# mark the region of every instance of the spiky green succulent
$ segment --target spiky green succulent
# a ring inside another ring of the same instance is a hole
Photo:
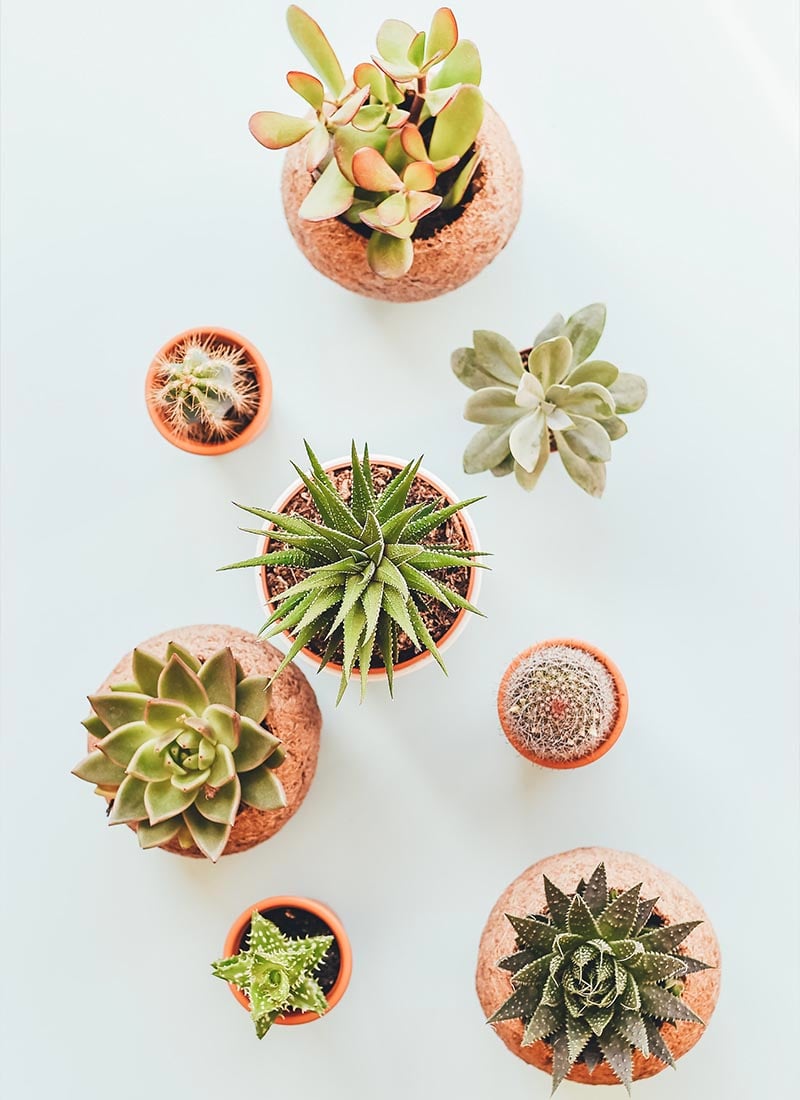
[[[216,961],[211,965],[214,975],[240,988],[248,997],[251,1007],[251,1016],[259,1039],[263,1038],[277,1018],[291,1010],[308,1011],[323,1015],[328,1007],[327,999],[314,974],[334,941],[333,935],[317,936],[294,939],[283,934],[276,925],[254,909],[251,918],[248,948],[233,956]]]
[[[170,642],[163,661],[139,648],[133,651],[133,681],[112,686],[109,692],[88,697],[94,713],[82,723],[99,743],[73,770],[74,775],[96,785],[97,792],[110,801],[109,824],[134,823],[141,848],[160,846],[176,837],[184,849],[194,845],[213,862],[221,856],[242,803],[268,812],[287,805],[283,788],[274,771],[286,757],[280,741],[264,726],[270,703],[269,680],[261,676],[246,677],[229,648],[222,648],[202,663],[181,645]]]
[[[427,649],[446,672],[442,656],[420,613],[429,602],[481,614],[468,600],[436,576],[437,571],[481,567],[478,551],[429,542],[431,533],[480,497],[438,507],[432,501],[407,505],[408,496],[421,465],[421,458],[408,464],[378,493],[367,446],[361,458],[351,444],[352,499],[346,504],[309,445],[305,444],[312,471],[307,473],[293,464],[319,512],[321,523],[296,515],[238,505],[272,525],[270,537],[280,548],[224,568],[288,566],[305,571],[306,577],[271,598],[277,605],[261,632],[267,637],[288,631],[294,640],[276,675],[312,640],[324,641],[323,666],[334,657],[343,665],[337,703],[342,697],[355,668],[360,672],[363,699],[370,667],[379,655],[391,693],[401,634],[406,636],[416,650]]]
[[[638,1050],[671,1066],[675,1062],[662,1033],[663,1024],[681,1021],[703,1022],[682,999],[685,975],[709,968],[702,962],[679,953],[680,946],[701,921],[667,924],[654,915],[658,899],[648,900],[641,898],[641,883],[623,892],[608,887],[605,865],[600,863],[587,882],[582,879],[572,894],[565,893],[544,875],[548,915],[507,916],[517,936],[517,951],[497,964],[510,973],[514,992],[490,1019],[490,1023],[519,1018],[524,1022],[523,1047],[543,1039],[553,1048],[553,1092],[580,1058],[591,1072],[604,1060],[628,1092],[633,1080],[633,1052]]]
[[[294,4],[286,12],[290,34],[320,79],[305,72],[289,71],[287,82],[313,112],[313,117],[297,117],[270,111],[259,111],[250,118],[250,130],[259,142],[269,149],[281,149],[306,139],[306,166],[316,181],[298,212],[303,219],[319,221],[340,217],[371,230],[367,252],[368,265],[382,278],[401,278],[413,263],[412,239],[423,219],[438,209],[449,210],[462,205],[481,158],[474,145],[483,120],[484,102],[480,91],[481,63],[476,46],[459,38],[456,20],[448,7],[437,10],[426,34],[395,18],[384,22],[377,33],[377,52],[371,60],[357,65],[350,80],[317,22]]]
[[[533,490],[552,450],[556,449],[569,476],[591,496],[601,497],[606,484],[606,464],[611,458],[611,442],[626,434],[627,426],[620,416],[639,410],[648,393],[644,378],[621,371],[610,362],[591,358],[605,327],[606,310],[603,304],[593,304],[578,311],[566,321],[558,313],[537,337],[531,350],[521,353],[502,335],[487,331],[473,332],[473,347],[455,350],[451,363],[454,374],[475,393],[466,401],[464,419],[484,425],[467,446],[463,461],[465,473],[489,471],[500,477],[514,472],[518,483],[527,490]]]

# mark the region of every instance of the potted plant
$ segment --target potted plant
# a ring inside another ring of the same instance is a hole
[[[629,1089],[634,1080],[655,1075],[689,1051],[699,1039],[717,1004],[720,982],[720,950],[714,931],[698,900],[681,882],[635,855],[604,848],[581,848],[544,859],[530,867],[505,890],[491,912],[481,939],[477,971],[477,992],[486,1017],[508,1048],[524,1061],[552,1074],[554,1091],[564,1079],[592,1085],[623,1084]]]
[[[503,731],[513,747],[530,761],[547,768],[570,769],[592,763],[607,753],[619,738],[627,719],[629,695],[618,667],[596,647],[574,639],[555,639],[536,644],[519,654],[509,665],[500,682],[497,700],[498,714]]]
[[[268,420],[272,396],[271,376],[265,360],[251,342],[238,334],[223,328],[200,327],[188,330],[171,339],[159,350],[148,370],[145,388],[147,408],[153,423],[164,438],[177,447],[192,454],[217,455],[228,453],[250,442],[262,431]]]
[[[591,358],[605,326],[606,310],[603,304],[589,305],[566,320],[558,313],[536,338],[532,347],[519,351],[502,335],[487,331],[474,331],[472,347],[456,349],[450,363],[457,378],[474,392],[466,402],[464,419],[483,425],[464,450],[464,471],[471,474],[489,470],[498,477],[514,472],[517,482],[528,491],[534,489],[551,453],[557,451],[569,476],[588,494],[600,498],[606,484],[606,464],[611,458],[611,442],[625,435],[628,427],[621,416],[639,410],[647,395],[646,382],[637,375],[622,372],[610,362]]]
[[[232,925],[223,947],[223,958],[211,964],[214,975],[227,981],[236,1000],[250,1012],[258,1038],[262,1039],[272,1025],[298,1025],[315,1021],[339,1002],[349,983],[352,966],[351,948],[342,924],[327,906],[307,898],[290,896],[268,898],[245,910]]]
[[[304,117],[260,110],[249,119],[252,135],[268,149],[289,149],[283,169],[282,190],[286,218],[295,241],[314,267],[346,288],[374,298],[396,301],[424,300],[457,288],[477,275],[504,248],[520,217],[523,175],[518,153],[503,122],[484,100],[480,89],[481,61],[474,43],[459,38],[456,20],[448,7],[435,12],[427,35],[394,18],[384,22],[377,33],[377,52],[348,78],[318,23],[294,4],[286,12],[290,34],[318,76],[302,72],[288,72],[288,84],[304,101]]]
[[[352,676],[360,676],[362,699],[369,678],[385,678],[392,693],[394,676],[434,659],[444,668],[442,652],[463,628],[467,612],[480,614],[475,606],[480,555],[476,532],[464,509],[480,498],[459,502],[448,488],[421,468],[421,459],[404,465],[394,458],[371,458],[367,446],[360,458],[353,443],[350,457],[322,465],[306,443],[311,470],[307,473],[295,466],[300,476],[271,511],[239,505],[266,523],[261,530],[244,529],[259,536],[259,555],[224,568],[256,567],[268,617],[263,631],[268,638],[283,632],[291,645],[276,675],[299,653],[340,676],[339,702]]]
[[[73,774],[93,784],[108,804],[109,825],[126,824],[136,831],[142,848],[160,847],[174,853],[217,860],[220,855],[243,851],[271,837],[289,820],[304,799],[316,769],[321,719],[313,690],[299,669],[289,667],[279,681],[272,682],[282,656],[277,649],[246,632],[223,626],[196,626],[173,630],[146,641],[121,660],[89,701],[93,712],[83,723],[88,733],[88,754],[75,768]]]

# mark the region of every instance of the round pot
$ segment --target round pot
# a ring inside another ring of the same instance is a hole
[[[442,654],[453,645],[464,629],[472,614],[461,608],[452,625],[437,642],[437,647]],[[394,679],[417,670],[434,659],[426,649],[394,665]],[[270,594],[267,568],[262,566],[256,573],[257,591],[265,616],[269,617],[275,609]],[[305,646],[298,654],[318,671],[326,671],[341,677],[342,666],[331,660],[321,670],[321,657]],[[455,503],[459,498],[448,486],[422,467],[417,476],[427,481],[450,503]],[[297,478],[278,499],[270,511],[282,513],[292,499],[303,487],[303,482]],[[471,569],[466,598],[469,602],[476,604],[480,589],[481,569]],[[471,546],[475,551],[480,549],[477,531],[467,511],[459,513]],[[394,456],[370,455],[371,464],[390,467],[400,472],[406,464]],[[328,473],[351,466],[350,456],[326,462],[323,467]],[[258,538],[258,555],[268,553],[270,541],[269,534],[271,525],[264,523],[265,535]],[[381,666],[369,668],[368,680],[385,679],[385,669]],[[288,631],[280,635],[291,645],[295,638]],[[350,678],[358,680],[360,673],[354,668]]]
[[[290,664],[273,685],[269,718],[270,728],[281,741],[287,755],[276,773],[285,791],[287,805],[279,810],[265,811],[243,804],[238,813],[223,854],[228,855],[244,851],[268,839],[278,832],[294,814],[304,800],[315,774],[322,721],[314,691],[301,671]],[[173,641],[183,646],[202,661],[226,645],[248,675],[270,676],[277,668],[282,658],[280,651],[248,632],[223,625],[198,625],[167,631],[142,643],[138,648],[163,659],[167,643]],[[107,692],[112,684],[130,681],[132,676],[132,653],[128,653],[118,663],[97,690],[97,695]],[[185,849],[174,838],[160,847],[173,853],[194,858],[206,858],[195,846]],[[87,748],[91,751],[97,746],[97,739],[89,734]]]
[[[329,1011],[340,1001],[348,986],[352,970],[352,952],[349,940],[342,924],[330,908],[315,900],[296,896],[277,896],[264,899],[245,909],[233,923],[227,935],[223,949],[223,957],[231,957],[239,953],[244,934],[250,923],[252,912],[256,910],[263,914],[273,909],[289,909],[302,910],[315,916],[325,924],[335,939],[340,955],[339,971],[331,988],[326,993]],[[296,1012],[276,1018],[275,1024],[292,1026],[313,1022],[321,1017],[317,1012]],[[246,1010],[250,1011],[250,1001],[246,994],[232,983],[228,983],[231,992],[235,998]]]
[[[372,298],[395,302],[428,300],[458,288],[479,274],[505,247],[519,220],[522,201],[522,168],[519,155],[505,124],[487,103],[483,123],[475,144],[484,153],[473,196],[459,216],[426,239],[413,238],[414,258],[411,269],[399,279],[385,279],[372,272],[366,260],[367,239],[339,219],[313,222],[299,218],[299,208],[314,183],[305,166],[305,140],[290,148],[285,160],[282,178],[282,193],[285,215],[292,234],[301,251],[317,270],[347,289]]]
[[[575,849],[540,861],[523,872],[502,894],[492,910],[481,937],[476,976],[477,993],[486,1018],[490,1017],[512,993],[510,974],[496,966],[497,961],[516,950],[516,933],[505,915],[543,914],[546,910],[543,874],[565,891],[572,892],[581,878],[587,879],[601,861],[605,863],[609,886],[625,890],[641,882],[644,897],[659,899],[655,912],[669,924],[695,920],[703,921],[684,942],[688,956],[700,959],[715,968],[686,975],[683,999],[707,1025],[716,1005],[720,988],[720,949],[714,930],[697,898],[678,880],[636,855],[605,848],[592,847]],[[521,1046],[524,1029],[521,1019],[493,1023],[493,1028],[505,1044],[516,1056],[546,1072],[552,1072],[552,1049],[546,1042],[540,1041],[525,1047]],[[664,1028],[664,1037],[675,1058],[680,1058],[696,1044],[705,1030],[701,1024],[684,1021]],[[568,1080],[591,1085],[619,1084],[618,1079],[604,1061],[590,1074],[585,1064],[577,1063],[569,1073]],[[633,1077],[639,1079],[654,1076],[666,1067],[654,1056],[646,1058],[637,1050],[633,1058]]]
[[[620,670],[602,651],[588,643],[575,639],[549,639],[536,644],[518,654],[507,668],[500,682],[497,698],[498,716],[505,736],[517,752],[533,763],[546,768],[561,770],[572,769],[591,764],[606,754],[620,737],[628,716],[628,691]],[[555,761],[541,757],[524,744],[516,732],[506,706],[506,694],[510,679],[522,661],[540,649],[556,645],[568,646],[585,651],[603,664],[613,679],[617,698],[617,714],[613,725],[604,741],[591,752],[577,759],[565,761]]]
[[[272,399],[272,384],[270,371],[262,355],[252,343],[240,334],[224,328],[202,326],[186,330],[166,342],[155,356],[148,369],[145,384],[145,395],[148,412],[153,423],[161,435],[169,442],[180,449],[192,454],[213,456],[229,453],[253,441],[266,425],[270,414]],[[159,367],[159,359],[170,355],[179,344],[193,336],[201,340],[213,337],[239,348],[244,354],[248,366],[254,374],[259,391],[259,402],[256,414],[242,429],[238,434],[229,439],[213,442],[178,437],[163,418],[152,399]]]

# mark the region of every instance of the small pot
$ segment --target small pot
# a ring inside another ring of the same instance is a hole
[[[245,934],[249,926],[253,910],[257,910],[264,916],[271,910],[282,909],[303,911],[311,914],[323,922],[334,937],[340,960],[338,972],[329,991],[325,991],[329,1011],[340,1001],[348,986],[352,970],[352,953],[349,940],[342,924],[336,915],[326,905],[314,900],[296,896],[277,896],[264,899],[250,906],[239,915],[230,928],[223,949],[223,957],[228,958],[238,954]],[[321,1018],[317,1012],[294,1012],[275,1019],[275,1024],[292,1026],[312,1022]],[[231,983],[227,983],[235,998],[246,1010],[250,1011],[250,1002],[245,992]]]
[[[339,219],[314,222],[299,218],[299,208],[312,186],[313,180],[305,166],[306,140],[294,145],[286,155],[282,178],[282,192],[285,215],[294,240],[311,264],[320,272],[347,289],[372,298],[395,302],[407,302],[431,299],[462,286],[482,271],[506,245],[519,219],[522,202],[522,168],[519,155],[505,124],[487,103],[483,123],[475,144],[483,154],[473,195],[458,218],[441,227],[432,237],[413,238],[414,258],[411,269],[399,279],[385,279],[372,272],[366,260],[367,239]]]
[[[644,897],[659,898],[655,912],[668,924],[697,920],[703,921],[684,941],[687,954],[705,962],[713,969],[687,974],[682,998],[707,1025],[715,1009],[720,989],[720,948],[714,929],[699,901],[679,880],[633,854],[597,847],[575,849],[540,861],[522,873],[502,894],[493,908],[481,937],[476,976],[477,993],[487,1020],[513,992],[509,973],[496,966],[498,961],[516,950],[516,933],[505,915],[543,914],[546,910],[543,874],[563,890],[572,892],[581,878],[588,879],[598,864],[604,861],[610,887],[627,890],[641,881]],[[511,1052],[524,1061],[548,1073],[552,1072],[552,1048],[544,1040],[522,1047],[524,1027],[520,1019],[493,1023],[493,1028]],[[682,1057],[698,1042],[704,1031],[703,1025],[686,1020],[665,1028],[665,1039],[675,1059]],[[593,1085],[612,1085],[620,1082],[604,1061],[590,1074],[584,1063],[575,1063],[567,1080]],[[633,1057],[633,1078],[638,1079],[654,1076],[666,1067],[654,1056],[646,1057],[636,1050]]]
[[[270,371],[264,358],[255,346],[244,337],[228,329],[213,327],[199,327],[186,330],[165,343],[153,359],[148,370],[145,383],[145,395],[148,412],[152,421],[159,432],[167,441],[182,450],[192,454],[213,456],[229,453],[253,441],[266,425],[270,414],[272,398],[272,384]],[[259,391],[259,401],[256,413],[237,435],[225,440],[208,442],[177,436],[164,420],[152,399],[159,367],[159,360],[172,354],[176,347],[189,338],[196,338],[202,341],[212,337],[238,348],[244,353],[247,365],[253,372]]]
[[[450,648],[463,631],[472,613],[461,608],[454,622],[436,644],[441,654]],[[428,650],[423,650],[413,656],[394,665],[393,673],[395,679],[418,669],[434,659]],[[268,568],[263,566],[256,573],[258,595],[265,615],[269,617],[276,608],[269,593]],[[455,503],[460,499],[447,485],[421,467],[417,476],[432,485],[448,503]],[[270,510],[277,513],[283,512],[294,496],[303,489],[303,482],[298,478],[288,488]],[[480,550],[477,531],[467,511],[457,514],[462,521],[471,549]],[[475,605],[480,589],[481,569],[471,569],[466,599]],[[406,464],[394,456],[370,455],[371,465],[388,466],[400,472]],[[324,468],[328,473],[352,466],[350,456],[324,463]],[[320,671],[321,657],[305,646],[298,655]],[[270,539],[268,533],[258,539],[258,555],[266,554],[269,550]],[[368,680],[384,679],[386,674],[383,666],[369,668]],[[332,660],[321,669],[341,677],[343,667]],[[282,636],[291,646],[295,637],[287,630]],[[354,668],[350,678],[358,679],[361,673]],[[265,532],[271,531],[271,525],[264,524]]]
[[[628,712],[628,691],[620,670],[601,650],[583,641],[572,639],[551,639],[532,646],[518,654],[507,668],[500,682],[497,698],[498,715],[504,733],[509,742],[520,754],[533,763],[546,768],[561,770],[578,768],[592,763],[604,756],[618,740],[626,723]],[[578,759],[566,761],[554,761],[540,757],[521,741],[514,729],[514,724],[506,709],[506,692],[511,677],[522,661],[538,650],[558,645],[581,649],[603,664],[613,679],[617,698],[617,713],[613,726],[604,741],[593,751]]]

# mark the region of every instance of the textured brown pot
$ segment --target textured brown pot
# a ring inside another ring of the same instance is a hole
[[[300,249],[316,269],[344,287],[368,297],[395,302],[410,302],[430,299],[458,288],[472,279],[497,256],[507,243],[519,219],[522,201],[522,167],[518,152],[505,125],[493,109],[487,103],[483,124],[475,144],[483,153],[481,180],[478,189],[459,217],[427,239],[414,239],[414,259],[410,271],[399,279],[382,279],[369,268],[366,258],[367,239],[337,219],[315,222],[300,219],[298,211],[312,185],[312,179],[305,167],[305,141],[293,146],[286,155],[282,179],[282,194],[285,214],[292,234]]]
[[[688,954],[716,968],[691,974],[686,977],[683,999],[707,1024],[718,1001],[720,985],[720,949],[714,930],[698,900],[681,882],[636,855],[605,848],[579,848],[541,860],[522,873],[502,894],[493,908],[481,937],[476,977],[477,992],[486,1017],[490,1017],[512,993],[510,975],[496,965],[497,961],[515,951],[516,935],[505,914],[522,915],[544,913],[546,906],[543,879],[544,874],[565,892],[572,892],[581,878],[587,879],[600,862],[605,862],[610,888],[627,889],[641,882],[644,896],[660,899],[655,911],[668,923],[696,920],[703,921],[684,942]],[[492,1025],[507,1047],[521,1059],[548,1073],[552,1073],[552,1051],[547,1043],[540,1041],[526,1047],[521,1046],[524,1028],[521,1020],[509,1020]],[[704,1026],[691,1022],[678,1022],[677,1027],[665,1027],[664,1037],[676,1060],[691,1049],[703,1034]],[[620,1084],[606,1063],[601,1063],[591,1075],[584,1064],[576,1064],[568,1075],[568,1080],[586,1084]],[[633,1060],[634,1080],[654,1076],[666,1067],[655,1057],[646,1058],[637,1050]]]
[[[270,728],[281,741],[287,756],[276,772],[285,790],[287,805],[280,810],[264,811],[244,805],[235,819],[223,856],[244,851],[268,839],[280,830],[300,806],[314,777],[319,749],[321,717],[314,692],[301,670],[290,664],[273,685],[269,718]],[[229,647],[247,675],[269,676],[276,670],[283,656],[278,649],[248,632],[223,625],[197,625],[168,631],[144,642],[138,647],[162,659],[169,641],[179,643],[199,658],[205,659],[224,646]],[[132,677],[132,652],[123,657],[98,689],[97,694],[108,691],[111,684],[130,681]],[[175,838],[161,847],[170,852],[194,858],[205,858],[195,846],[184,850]],[[90,735],[88,739],[89,752],[95,748],[98,740]]]

